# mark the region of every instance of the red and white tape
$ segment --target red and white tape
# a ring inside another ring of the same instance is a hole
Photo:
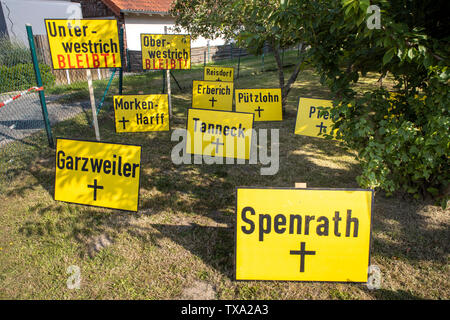
[[[40,91],[44,89],[43,87],[32,87],[27,90],[26,90],[11,98],[4,101],[0,102],[0,108],[11,102],[28,93],[35,91]]]

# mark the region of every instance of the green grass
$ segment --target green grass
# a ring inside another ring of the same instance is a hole
[[[280,128],[280,171],[274,176],[260,176],[261,165],[174,165],[169,156],[176,142],[170,142],[170,132],[127,134],[114,134],[110,94],[99,118],[100,132],[103,141],[141,144],[143,148],[139,213],[131,213],[53,201],[55,153],[46,146],[45,132],[31,136],[0,153],[0,299],[176,299],[190,297],[193,291],[199,298],[238,299],[450,299],[450,287],[448,266],[450,213],[428,203],[398,196],[387,198],[381,193],[376,194],[374,206],[371,259],[382,270],[382,289],[371,291],[360,284],[281,282],[237,282],[233,281],[235,186],[255,186],[292,187],[295,182],[307,182],[310,187],[348,188],[358,186],[355,179],[361,170],[353,151],[342,148],[337,142],[293,135],[298,97],[330,98],[330,92],[319,84],[319,76],[308,68],[301,72],[288,99],[287,116],[282,123],[255,123],[256,128]],[[241,76],[235,83],[236,88],[274,87],[278,84],[276,71],[262,71],[260,58],[249,57],[241,60]],[[195,79],[202,79],[202,67],[197,65],[193,70],[174,73],[178,80],[188,88],[184,90],[174,89],[172,129],[184,127],[186,110],[190,105],[191,95],[188,85]],[[82,113],[72,119],[60,123],[53,128],[55,136],[95,140],[89,113]],[[124,94],[161,92],[161,72],[149,73],[124,78]],[[70,275],[65,272],[71,264],[81,268],[81,286],[79,290],[68,290],[66,283]],[[87,88],[73,86],[55,90],[53,94],[65,94],[68,102],[71,94],[87,100]],[[376,75],[369,75],[362,86],[370,86],[377,80]],[[286,53],[287,64],[295,59],[296,52]],[[265,68],[270,69],[270,58],[265,58]],[[224,61],[222,65],[236,65],[236,61]],[[118,84],[113,84],[113,94]]]

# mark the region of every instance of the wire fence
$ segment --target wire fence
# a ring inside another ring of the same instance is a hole
[[[38,93],[36,79],[30,51],[24,44],[2,37],[0,40],[0,148],[4,150],[12,142],[21,140],[25,137],[39,130],[44,129],[44,121]],[[54,79],[47,66],[41,64],[41,68],[45,85],[53,85]]]
[[[22,151],[24,144],[45,145],[45,134],[35,134],[45,129],[42,109],[37,90],[43,89],[37,86],[30,50],[26,45],[14,42],[7,38],[0,38],[0,157],[4,151],[9,154],[18,154]],[[72,118],[83,112],[88,116],[91,112],[87,81],[86,70],[53,70],[46,36],[39,35],[34,37],[50,124],[54,126],[59,122]],[[203,66],[214,65],[233,67],[236,81],[241,78],[250,77],[259,72],[277,72],[277,67],[273,54],[268,47],[263,50],[263,54],[258,56],[251,55],[244,49],[231,44],[222,46],[195,48],[191,49],[191,70],[171,70],[171,89],[173,94],[191,92],[193,80],[203,80]],[[167,93],[165,71],[143,71],[140,52],[125,51],[125,60],[123,82],[123,94],[140,94]],[[120,93],[119,69],[91,69],[97,110],[105,113],[112,109],[112,96]],[[294,65],[298,59],[297,47],[282,52],[282,61],[285,68]],[[6,100],[7,104],[1,105]]]

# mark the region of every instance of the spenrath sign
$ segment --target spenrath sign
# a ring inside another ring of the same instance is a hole
[[[253,114],[195,109],[188,109],[186,149],[188,154],[192,154],[249,160],[251,147],[253,122]]]
[[[168,94],[155,94],[153,95],[127,95],[115,96],[113,97],[115,118],[115,128],[117,133],[126,132],[137,132],[160,131],[169,131]]]
[[[191,44],[190,35],[179,35],[157,34],[141,34],[141,45],[143,70],[180,69],[182,70],[191,68]]]
[[[282,121],[282,103],[281,88],[274,88],[272,89],[235,89],[235,95],[236,111],[243,112],[255,113],[255,121]]]
[[[192,102],[192,108],[209,109],[213,110],[217,110],[232,111],[233,97],[233,91],[234,87],[232,82],[210,81],[193,81]]]
[[[232,67],[227,67],[209,66],[205,66],[204,69],[204,80],[207,81],[218,81],[233,82],[234,80],[234,68]]]
[[[325,133],[330,134],[333,123],[329,112],[327,111],[320,110],[320,107],[332,107],[332,100],[315,99],[305,98],[300,98],[299,101],[295,129],[295,134],[316,137],[324,138]]]
[[[56,158],[55,189],[54,199],[60,201],[109,208],[133,211],[138,211],[138,203],[140,176],[141,146],[63,139],[57,139]]]
[[[51,56],[54,69],[77,69],[108,68],[121,67],[121,61],[119,40],[117,22],[116,20],[92,20],[88,19],[76,20],[63,20],[59,19],[51,20],[46,19],[45,22]]]
[[[371,226],[371,215],[373,192],[369,190],[309,189],[280,189],[237,188],[236,261],[236,280],[266,280],[311,281],[367,282],[369,261]]]

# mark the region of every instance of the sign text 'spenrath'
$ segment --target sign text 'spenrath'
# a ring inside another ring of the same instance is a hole
[[[350,282],[366,282],[369,263],[372,200],[373,194],[371,190],[310,189],[244,188],[237,188],[236,261],[236,280],[243,280],[327,281]]]

